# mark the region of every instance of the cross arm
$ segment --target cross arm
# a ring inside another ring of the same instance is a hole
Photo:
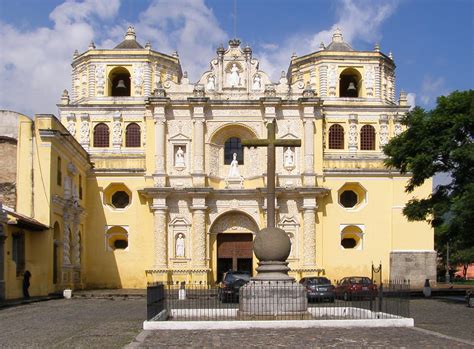
[[[278,139],[274,141],[274,145],[276,146],[285,147],[301,147],[301,140],[291,139]]]
[[[266,147],[271,143],[266,139],[252,139],[248,140],[242,140],[241,142],[242,146],[251,147]]]

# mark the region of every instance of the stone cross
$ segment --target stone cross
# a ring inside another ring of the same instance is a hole
[[[267,139],[242,140],[242,145],[248,147],[268,147],[267,153],[268,157],[267,162],[267,228],[275,228],[275,223],[275,165],[276,161],[275,156],[276,147],[301,147],[301,140],[297,139],[276,139],[276,130],[275,132],[276,121],[274,120],[267,124]]]

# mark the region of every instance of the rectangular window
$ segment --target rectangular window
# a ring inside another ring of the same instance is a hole
[[[18,233],[12,235],[12,259],[16,264],[16,272],[17,276],[20,276],[25,270],[25,242],[24,233]]]
[[[60,186],[62,185],[62,173],[61,169],[62,165],[61,163],[61,159],[59,156],[57,159],[57,185]]]

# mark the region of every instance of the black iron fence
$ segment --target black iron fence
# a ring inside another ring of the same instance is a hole
[[[252,281],[246,284],[223,287],[223,285],[211,285],[203,283],[183,283],[153,284],[148,287],[148,319],[178,321],[258,320],[347,319],[394,319],[402,317],[409,317],[410,283],[405,281],[391,281],[382,283],[374,290],[361,290],[352,292],[348,298],[330,289],[316,295],[298,283],[294,282],[258,282]]]

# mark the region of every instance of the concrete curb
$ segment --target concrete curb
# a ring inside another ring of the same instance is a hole
[[[360,327],[414,327],[414,318],[403,318],[401,319],[377,319],[355,320],[294,320],[250,321],[144,321],[143,326],[143,330],[215,330],[238,329],[252,329],[257,328],[264,329],[287,328],[315,328],[332,327],[337,328]]]

